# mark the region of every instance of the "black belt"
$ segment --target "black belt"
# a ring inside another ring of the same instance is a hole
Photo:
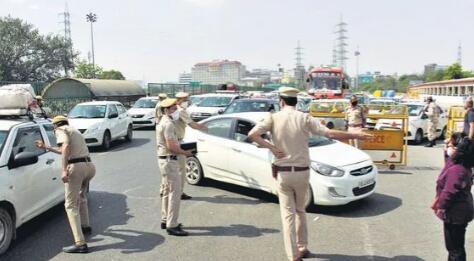
[[[282,166],[272,165],[272,166],[276,171],[281,172],[289,172],[293,171],[297,172],[300,171],[304,171],[309,170],[309,167],[305,167],[289,166]]]
[[[77,158],[68,160],[68,164],[71,164],[83,162],[91,162],[91,161],[90,157],[84,157],[82,158]]]
[[[166,159],[175,160],[179,159],[177,157],[177,155],[171,155],[167,156],[158,156],[159,159]]]

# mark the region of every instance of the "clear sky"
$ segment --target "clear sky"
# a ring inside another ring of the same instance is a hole
[[[189,71],[195,63],[217,59],[239,60],[249,68],[276,68],[278,63],[287,68],[294,68],[294,49],[299,39],[304,50],[304,61],[305,66],[331,63],[331,52],[335,38],[334,27],[339,21],[341,14],[348,25],[348,47],[350,60],[346,63],[349,74],[355,71],[354,51],[358,44],[360,51],[360,72],[379,70],[386,74],[421,73],[426,63],[450,64],[456,61],[458,43],[462,41],[463,53],[463,67],[474,71],[474,0],[468,0],[301,0],[130,0],[126,1],[112,0],[68,0],[68,4],[71,15],[71,27],[74,46],[85,59],[90,49],[90,29],[84,15],[93,10],[98,16],[98,21],[95,25],[95,43],[96,63],[107,69],[119,69],[127,78],[151,82],[176,81],[180,72]],[[65,9],[65,0],[0,0],[0,16],[10,15],[21,18],[35,25],[43,33],[62,33],[61,18],[57,15]]]

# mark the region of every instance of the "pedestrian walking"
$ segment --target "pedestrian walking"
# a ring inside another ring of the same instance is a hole
[[[474,139],[474,115],[473,100],[470,96],[465,102],[464,107],[466,111],[465,110],[464,124],[463,133],[471,139]]]
[[[431,96],[429,96],[426,101],[427,103],[424,108],[424,112],[428,117],[428,143],[424,146],[427,147],[432,147],[436,145],[437,133],[437,129],[439,121],[439,118],[441,110],[437,104],[435,102]]]
[[[179,112],[176,103],[176,99],[167,98],[160,103],[160,109],[163,116],[157,128],[156,136],[157,144],[157,150],[159,167],[162,179],[162,200],[161,223],[161,228],[166,229],[168,234],[178,236],[188,236],[187,232],[183,230],[181,224],[178,223],[180,204],[182,192],[182,177],[179,172],[178,155],[191,156],[193,152],[182,150],[179,145],[175,125],[173,121],[179,120]]]
[[[308,114],[296,110],[298,89],[286,87],[281,87],[279,91],[279,100],[281,111],[274,113],[269,113],[265,120],[257,124],[249,133],[249,138],[263,147],[270,149],[274,156],[272,167],[272,174],[277,180],[281,215],[283,226],[284,242],[287,255],[289,260],[300,260],[309,255],[307,229],[305,213],[305,199],[309,186],[310,163],[308,142],[310,137],[314,135],[319,135],[337,139],[367,138],[371,136],[361,132],[353,133],[327,129]],[[273,144],[261,137],[264,133],[271,132]]]
[[[61,178],[65,185],[65,208],[74,239],[74,245],[62,249],[67,253],[88,253],[89,249],[85,240],[84,234],[90,234],[91,230],[88,207],[87,196],[90,181],[95,175],[96,169],[89,156],[89,151],[85,141],[81,133],[73,127],[69,126],[67,118],[63,116],[55,116],[52,121],[57,139],[58,148],[47,146],[41,141],[36,141],[36,146],[58,154],[62,154],[62,167]]]
[[[445,245],[448,252],[448,261],[466,261],[465,242],[465,238],[466,228],[469,222],[472,221],[474,214],[473,200],[471,192],[472,182],[472,167],[474,167],[474,142],[460,133],[454,133],[447,142],[445,153],[445,166],[442,171],[437,180],[435,200],[431,207],[435,212],[436,216],[442,220],[444,224],[444,233]]]
[[[185,92],[178,92],[175,96],[177,99],[176,103],[178,108],[179,115],[179,119],[174,122],[176,130],[177,138],[179,143],[182,143],[183,139],[185,135],[186,127],[188,126],[194,129],[203,131],[207,130],[206,125],[194,122],[190,117],[186,110],[189,104],[189,94]],[[181,178],[182,187],[181,188],[183,192],[181,196],[181,200],[188,200],[193,198],[185,193],[184,192],[184,188],[186,177],[186,156],[182,155],[178,155],[179,171],[182,177]]]
[[[346,109],[346,113],[345,118],[347,126],[347,130],[351,132],[360,132],[365,127],[366,119],[366,114],[364,109],[362,106],[358,105],[358,100],[356,95],[352,95],[350,99],[350,106]],[[353,147],[359,148],[359,143],[357,139],[352,139],[348,141]]]

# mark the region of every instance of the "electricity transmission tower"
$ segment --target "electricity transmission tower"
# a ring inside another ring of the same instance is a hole
[[[62,16],[63,20],[61,23],[64,25],[64,40],[67,48],[64,49],[64,71],[66,76],[69,76],[69,69],[73,70],[74,68],[73,55],[72,40],[71,33],[71,29],[70,14],[68,10],[68,7],[67,2],[65,8],[64,12],[60,13],[59,16]]]

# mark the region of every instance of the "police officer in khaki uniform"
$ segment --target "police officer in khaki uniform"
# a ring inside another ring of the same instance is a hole
[[[185,151],[180,148],[176,132],[176,128],[174,122],[179,119],[179,112],[176,103],[176,99],[168,99],[161,101],[160,110],[163,115],[157,128],[156,136],[158,153],[158,159],[159,167],[162,178],[162,206],[161,229],[167,229],[168,234],[178,236],[188,236],[187,232],[183,230],[181,226],[178,222],[180,203],[182,192],[182,177],[179,172],[178,155],[191,156],[191,151]]]
[[[321,135],[337,139],[367,138],[371,136],[361,132],[355,133],[327,129],[309,115],[296,110],[298,89],[286,87],[281,87],[279,92],[281,111],[268,115],[264,121],[257,124],[249,133],[249,138],[263,147],[270,149],[274,156],[272,168],[278,184],[278,192],[286,252],[289,260],[300,260],[309,255],[307,229],[305,214],[305,197],[309,185],[310,163],[308,143],[310,137],[314,135]],[[273,145],[260,136],[266,132],[270,132],[273,140]]]
[[[89,156],[89,152],[84,139],[79,131],[69,126],[67,118],[63,116],[55,116],[52,121],[54,127],[57,140],[58,148],[49,147],[40,141],[36,141],[36,146],[58,154],[62,154],[62,167],[61,178],[65,185],[65,206],[67,215],[74,238],[74,245],[62,249],[67,253],[86,253],[89,251],[84,237],[84,233],[91,233],[88,209],[87,198],[88,188],[90,180],[95,176],[96,169]]]
[[[155,119],[156,125],[158,125],[162,115],[161,113],[160,106],[161,101],[162,101],[168,98],[166,93],[161,93],[157,96],[159,97],[159,101],[156,106],[155,109],[155,113],[156,121]]]
[[[429,96],[426,101],[427,103],[424,108],[424,112],[428,117],[428,143],[424,146],[427,147],[432,147],[437,144],[436,143],[437,133],[437,129],[439,121],[440,112],[441,110],[437,104],[436,104],[431,96]]]
[[[178,120],[174,121],[178,142],[182,142],[185,135],[185,130],[187,126],[189,126],[194,129],[205,131],[207,128],[205,125],[194,122],[189,116],[186,110],[189,104],[189,94],[185,92],[179,92],[174,96],[178,99],[176,103],[178,108],[179,116]],[[179,171],[182,177],[182,190],[183,192],[181,196],[181,200],[187,200],[192,198],[192,197],[184,193],[184,186],[186,178],[186,157],[183,155],[178,155]]]
[[[353,95],[352,95],[350,99],[350,105],[346,110],[345,121],[346,119],[347,127],[348,131],[353,132],[360,132],[365,127],[366,119],[366,114],[364,109],[362,106],[358,105],[358,101],[357,96]],[[359,143],[357,139],[351,139],[349,141],[351,145],[357,148],[359,148]]]

